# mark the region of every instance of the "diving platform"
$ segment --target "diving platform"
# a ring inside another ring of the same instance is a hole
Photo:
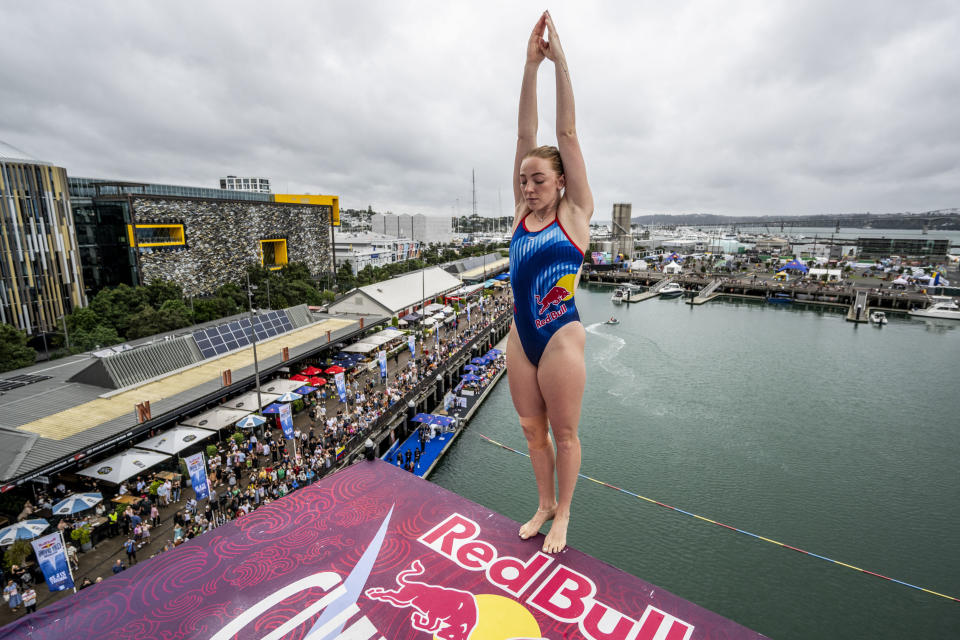
[[[640,302],[659,296],[660,290],[668,284],[676,280],[673,278],[664,278],[644,292],[633,293],[625,300],[629,303]]]
[[[868,292],[864,290],[858,290],[848,310],[846,317],[847,322],[866,323],[869,321],[868,300]]]
[[[702,289],[697,294],[694,298],[687,300],[687,303],[693,305],[701,305],[721,295],[714,292],[721,286],[721,279],[713,279]]]
[[[161,554],[143,560],[112,577],[21,618],[0,629],[0,638],[103,640],[109,638],[193,638],[213,640],[236,638],[310,638],[314,640],[428,640],[434,637],[455,640],[551,639],[574,638],[637,640],[757,639],[764,636],[571,547],[558,554],[542,553],[543,535],[522,541],[517,534],[519,523],[382,461],[362,461]]]

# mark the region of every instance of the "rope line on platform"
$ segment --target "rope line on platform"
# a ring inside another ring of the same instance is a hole
[[[751,537],[763,541],[810,556],[863,573],[953,601],[960,602],[958,598],[944,594],[852,565],[793,546],[732,526],[717,521],[641,495],[578,472],[579,476],[589,481],[659,506]],[[476,433],[482,438],[492,444],[525,457],[529,458],[528,454],[498,442],[482,434]]]

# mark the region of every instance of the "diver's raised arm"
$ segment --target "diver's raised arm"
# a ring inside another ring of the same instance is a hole
[[[519,181],[519,172],[520,164],[525,154],[537,146],[536,140],[538,126],[537,103],[537,73],[544,56],[542,49],[543,37],[546,27],[546,13],[544,13],[537,22],[528,40],[519,105],[517,145],[513,175],[513,186],[516,206],[521,202],[522,196]]]
[[[593,213],[594,204],[592,193],[589,187],[585,166],[576,131],[574,96],[567,61],[550,14],[546,11],[545,16],[548,41],[544,41],[541,37],[540,45],[543,55],[555,64],[557,114],[556,121],[558,146],[563,164],[565,179],[565,196],[572,205],[589,218]]]

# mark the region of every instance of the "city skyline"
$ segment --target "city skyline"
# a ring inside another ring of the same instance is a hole
[[[0,139],[75,176],[214,187],[225,174],[269,177],[274,191],[338,194],[344,208],[436,215],[471,215],[471,171],[476,169],[478,213],[486,217],[512,214],[511,183],[518,94],[526,39],[542,7],[495,3],[475,7],[433,3],[407,7],[374,2],[359,8],[303,4],[269,7],[245,2],[196,5],[179,2],[133,7],[112,2],[5,5],[0,13],[9,30],[0,45],[6,63],[0,71]],[[577,103],[578,130],[596,203],[595,218],[608,220],[614,202],[632,202],[634,214],[805,215],[820,213],[926,211],[960,206],[959,50],[960,7],[932,0],[918,3],[770,3],[749,1],[729,6],[697,1],[678,7],[619,2],[590,6],[564,1],[550,7],[569,61]],[[540,142],[555,141],[552,65],[546,61],[539,75]]]

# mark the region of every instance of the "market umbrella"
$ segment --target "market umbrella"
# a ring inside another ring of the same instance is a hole
[[[258,427],[266,423],[266,419],[259,415],[252,414],[243,418],[236,423],[236,426],[245,429]]]
[[[301,394],[292,392],[287,392],[280,396],[276,401],[283,403],[287,403],[292,402],[296,400],[300,400],[303,396]]]
[[[480,377],[473,374],[467,374],[462,377],[462,380],[467,382],[478,381],[482,379]]]
[[[310,385],[317,387],[321,387],[328,383],[325,378],[314,376],[316,377],[311,377],[308,381]]]
[[[322,372],[328,375],[332,375],[345,372],[344,368],[337,365],[334,365]],[[320,373],[319,371],[316,373]]]
[[[269,405],[263,409],[262,413],[267,414],[279,414],[282,406],[284,406],[283,404],[275,402],[275,403]]]
[[[495,348],[491,348],[487,353],[487,355],[501,355],[503,352],[500,350]]]
[[[317,388],[309,385],[305,385],[300,387],[294,391],[294,393],[304,395],[314,392],[318,389]]]
[[[297,374],[292,376],[288,379],[295,381],[302,382],[308,382],[310,378],[306,375],[301,374]]]
[[[477,357],[479,358],[473,358],[470,362],[474,364],[480,365],[484,365],[488,364],[489,360],[488,359],[484,357],[483,358]]]
[[[464,366],[464,370],[467,371],[474,371],[482,369],[480,366],[472,364],[468,364]]]
[[[301,371],[301,375],[309,376],[313,376],[319,374],[323,372],[322,370],[318,368],[313,366],[309,366]]]
[[[92,493],[72,494],[52,507],[52,511],[54,515],[70,515],[91,508],[103,500],[102,494],[97,492]]]
[[[13,544],[16,540],[20,539],[29,540],[37,537],[50,526],[46,519],[33,519],[18,522],[0,530],[0,546],[5,546]]]

